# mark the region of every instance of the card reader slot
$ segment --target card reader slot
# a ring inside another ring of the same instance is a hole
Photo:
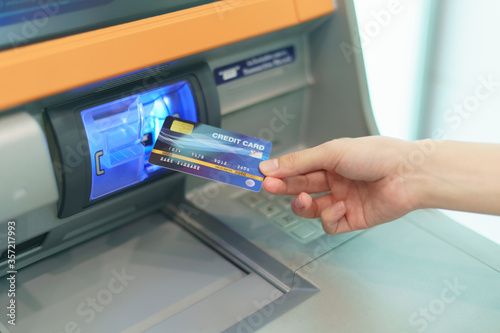
[[[58,218],[65,218],[139,187],[157,181],[166,176],[172,177],[172,172],[148,162],[155,143],[167,116],[171,116],[212,125],[220,125],[220,110],[218,96],[210,69],[206,64],[189,65],[189,67],[161,65],[139,71],[140,75],[132,73],[101,83],[92,84],[58,96],[57,102],[46,108],[47,126],[53,140],[51,150],[54,168],[58,176],[61,198],[58,203]]]
[[[92,182],[90,199],[94,200],[149,178],[153,173],[160,172],[161,168],[149,164],[148,160],[155,141],[159,134],[165,118],[170,115],[176,115],[181,118],[196,121],[198,120],[197,108],[191,87],[186,79],[161,87],[111,101],[83,110],[81,116],[89,146],[90,155],[95,157],[92,161]]]

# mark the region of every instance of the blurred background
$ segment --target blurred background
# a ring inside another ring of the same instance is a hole
[[[426,138],[442,138],[465,141],[500,143],[500,41],[498,37],[500,2],[493,0],[355,0],[361,43],[367,74],[371,101],[378,128],[382,135],[411,140]],[[500,244],[500,217],[448,211],[442,212],[469,228]]]

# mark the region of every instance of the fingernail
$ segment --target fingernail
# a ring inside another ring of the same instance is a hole
[[[342,201],[335,203],[332,209],[333,209],[334,213],[339,213],[343,212],[345,205],[346,204]]]
[[[264,174],[273,172],[274,171],[277,169],[278,169],[278,160],[276,159],[272,159],[270,160],[264,161],[260,163],[260,169]]]
[[[300,195],[295,199],[294,204],[296,208],[301,209],[305,206],[304,205],[301,200]]]

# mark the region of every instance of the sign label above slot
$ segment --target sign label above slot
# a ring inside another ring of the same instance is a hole
[[[288,46],[290,47],[283,48],[234,63],[220,67],[214,70],[214,75],[217,86],[223,84],[255,74],[263,72],[271,69],[289,64],[295,62],[295,50],[293,46]]]

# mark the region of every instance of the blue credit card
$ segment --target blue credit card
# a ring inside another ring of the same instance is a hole
[[[211,126],[205,124],[197,123],[169,116],[165,121],[152,151],[149,161],[152,164],[189,174],[225,183],[257,192],[261,189],[264,176],[259,170],[260,161],[268,160],[272,146],[271,142]]]

